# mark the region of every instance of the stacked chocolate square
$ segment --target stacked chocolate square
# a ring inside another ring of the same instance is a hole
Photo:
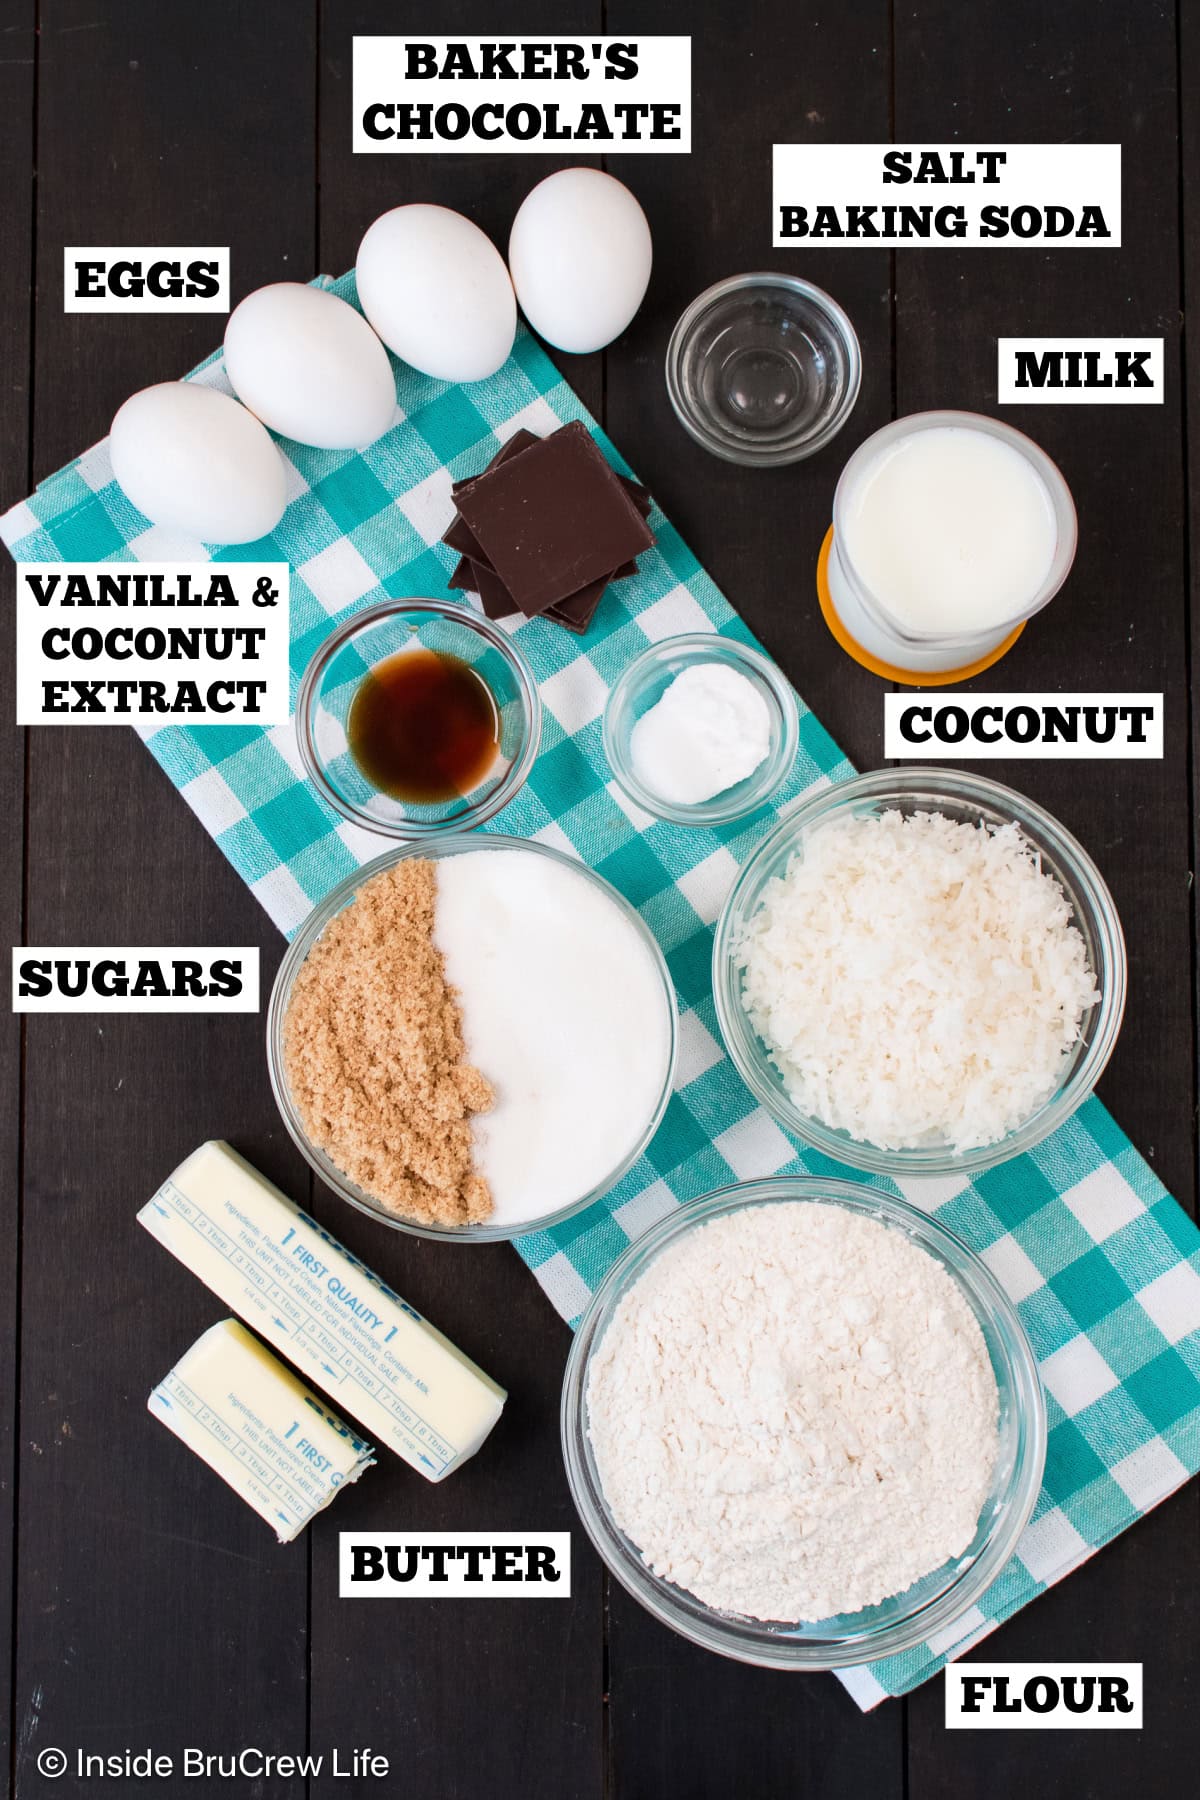
[[[587,631],[608,583],[636,572],[636,556],[656,542],[647,524],[651,496],[640,485],[615,473],[583,424],[572,421],[542,439],[527,430],[517,431],[480,474],[453,486],[458,513],[441,540],[461,554],[448,586],[477,593],[486,616],[495,620],[516,613],[545,617],[578,634]]]

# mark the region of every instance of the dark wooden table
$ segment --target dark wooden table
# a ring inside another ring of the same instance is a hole
[[[0,1243],[3,1314],[2,1575],[11,1609],[11,1764],[14,1794],[392,1795],[411,1800],[726,1799],[1161,1795],[1194,1786],[1200,1755],[1200,1487],[1187,1488],[989,1640],[997,1658],[1144,1660],[1147,1725],[1141,1734],[945,1734],[940,1681],[863,1717],[831,1677],[758,1673],[688,1648],[608,1583],[577,1529],[570,1602],[357,1604],[336,1599],[337,1528],[567,1527],[574,1522],[557,1449],[557,1397],[569,1333],[510,1248],[458,1252],[379,1231],[318,1189],[316,1211],[512,1390],[502,1431],[466,1471],[433,1489],[389,1462],[288,1550],[146,1417],[146,1392],[218,1310],[134,1225],[134,1211],[199,1140],[225,1134],[297,1197],[310,1191],[307,1171],[279,1124],[266,1079],[260,1019],[36,1018],[7,1030],[0,1112],[8,1221]],[[1057,813],[1094,853],[1113,888],[1128,932],[1133,977],[1126,1026],[1101,1093],[1170,1188],[1194,1208],[1194,970],[1183,314],[1184,280],[1200,293],[1200,127],[1180,124],[1180,75],[1200,45],[1200,19],[1147,0],[925,0],[921,7],[758,0],[732,6],[527,0],[503,10],[510,31],[694,33],[694,154],[611,160],[644,202],[656,239],[656,267],[645,307],[620,345],[563,367],[716,578],[861,768],[881,762],[882,688],[835,649],[818,617],[811,571],[847,449],[891,415],[935,405],[994,408],[997,334],[1163,334],[1166,405],[1012,410],[1062,464],[1080,505],[1080,555],[1067,588],[988,683],[1007,689],[1164,689],[1167,751],[1162,763],[990,765]],[[219,318],[63,316],[63,244],[230,243],[235,299],[266,281],[348,268],[365,225],[396,202],[430,198],[465,210],[502,243],[517,201],[553,158],[356,157],[350,151],[350,37],[355,30],[494,31],[489,5],[156,4],[154,0],[7,0],[0,32],[0,285],[5,403],[0,412],[5,506],[101,434],[129,391],[179,374],[216,343]],[[283,945],[131,731],[10,728],[0,764],[8,822],[0,889],[8,942],[260,942],[268,981]],[[771,251],[768,198],[772,141],[1122,141],[1125,246],[1120,250]],[[708,459],[673,422],[660,372],[669,326],[691,295],[720,275],[765,264],[798,269],[831,288],[850,310],[864,345],[864,389],[846,435],[815,461],[772,474],[741,471]],[[385,1751],[395,1772],[387,1781],[45,1782],[33,1759],[45,1747]],[[11,647],[4,657],[4,716],[13,717]]]

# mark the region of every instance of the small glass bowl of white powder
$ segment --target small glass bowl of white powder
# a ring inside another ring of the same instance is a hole
[[[603,721],[604,748],[618,785],[641,812],[681,825],[712,826],[738,819],[763,805],[791,771],[798,746],[799,721],[795,696],[782,674],[764,654],[735,639],[701,631],[672,637],[650,646],[626,668],[611,690]]]
[[[596,1293],[576,1333],[565,1376],[561,1418],[567,1477],[584,1526],[611,1573],[658,1619],[705,1649],[760,1666],[813,1670],[851,1666],[912,1648],[964,1616],[1004,1568],[1039,1496],[1045,1454],[1046,1408],[1034,1353],[1011,1301],[978,1255],[936,1221],[902,1200],[845,1181],[779,1177],[729,1188],[672,1211],[624,1254]]]

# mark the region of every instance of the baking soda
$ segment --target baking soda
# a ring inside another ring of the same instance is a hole
[[[710,661],[685,668],[672,681],[658,701],[634,725],[629,742],[633,771],[645,790],[672,805],[703,804],[749,777],[763,762],[770,749],[771,714],[756,684],[734,668]]]
[[[488,1226],[530,1223],[571,1203],[608,1178],[640,1141],[662,1096],[670,1055],[670,1013],[657,965],[637,929],[610,898],[579,872],[546,857],[522,850],[471,851],[439,860],[434,938],[459,1001],[467,1058],[486,1075],[495,1095],[493,1109],[472,1120],[475,1165],[490,1187],[494,1208]]]

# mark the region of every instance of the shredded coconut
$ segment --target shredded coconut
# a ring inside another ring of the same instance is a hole
[[[1099,1000],[1085,945],[1061,887],[1014,824],[991,830],[936,814],[889,811],[878,816],[841,818],[812,828],[784,874],[768,883],[738,953],[743,970],[743,1003],[798,1109],[885,1150],[946,1143],[956,1152],[997,1142],[1049,1100],[1079,1039],[1084,1011]]]
[[[652,1570],[715,1609],[765,1620],[814,1621],[879,1603],[970,1548],[986,1500],[998,1446],[996,1385],[980,1326],[954,1280],[940,1263],[892,1228],[832,1203],[778,1202],[711,1220],[659,1255],[621,1301],[593,1357],[587,1391],[588,1426],[603,1491],[616,1520]]]

